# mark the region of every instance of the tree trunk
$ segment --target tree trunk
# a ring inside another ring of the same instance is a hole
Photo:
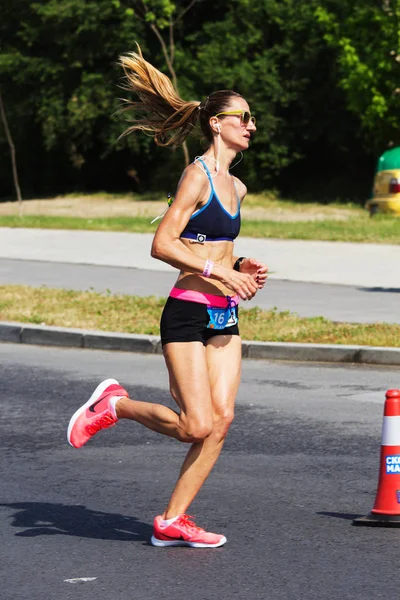
[[[170,53],[164,40],[159,30],[156,25],[152,23],[150,26],[153,31],[158,39],[160,43],[166,62],[168,68],[171,76],[172,82],[177,93],[179,94],[178,82],[176,73],[173,66],[174,54],[173,29],[173,25],[174,24],[170,23],[169,35]],[[182,147],[186,168],[190,162],[190,158],[188,148],[186,141],[183,141]]]
[[[16,192],[17,199],[19,204],[19,215],[22,216],[23,209],[23,205],[20,187],[19,184],[17,168],[15,147],[13,142],[8,124],[3,101],[1,92],[0,88],[0,110],[1,118],[4,128],[7,140],[10,148],[10,152],[12,165],[12,170],[14,185]]]

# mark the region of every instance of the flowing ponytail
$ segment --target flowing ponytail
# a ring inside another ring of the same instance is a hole
[[[142,113],[142,118],[134,117],[133,124],[124,131],[121,137],[138,130],[144,131],[154,136],[154,140],[158,146],[177,146],[181,145],[194,128],[197,122],[199,115],[200,102],[196,101],[186,102],[180,98],[169,78],[154,67],[144,59],[139,45],[137,45],[138,51],[120,57],[118,63],[124,69],[125,79],[123,89],[135,93],[140,101],[123,100],[122,112],[131,111],[135,113]]]

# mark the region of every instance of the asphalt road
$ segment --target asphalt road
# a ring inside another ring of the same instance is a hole
[[[384,397],[386,389],[400,386],[400,369],[255,361],[245,360],[235,419],[219,462],[190,510],[200,525],[225,533],[229,542],[220,549],[197,550],[184,548],[157,549],[149,546],[152,518],[163,510],[184,454],[185,446],[126,420],[99,435],[78,451],[66,443],[66,428],[70,416],[104,377],[115,377],[138,398],[170,404],[166,370],[161,356],[0,344],[1,409],[0,438],[1,501],[0,506],[0,552],[1,596],[5,600],[144,600],[155,599],[228,600],[369,600],[398,598],[397,558],[400,533],[395,529],[352,527],[352,517],[366,514],[373,506],[377,482]],[[74,583],[75,578],[93,578],[84,583]]]
[[[400,323],[399,301],[400,297],[400,288],[365,287],[289,281],[270,278],[264,290],[258,293],[255,299],[245,304],[247,308],[257,305],[264,309],[289,310],[305,317],[322,316],[332,320],[354,322],[385,322]],[[114,293],[121,293],[145,296],[150,295],[167,296],[176,278],[176,272],[117,267],[5,259],[0,259],[0,284],[20,284],[84,290],[92,289],[101,292],[109,289]]]

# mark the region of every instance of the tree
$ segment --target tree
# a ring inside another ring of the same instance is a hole
[[[175,89],[179,95],[178,77],[174,65],[175,59],[176,41],[175,41],[177,26],[181,25],[184,17],[199,0],[192,0],[187,4],[168,0],[133,0],[132,2],[136,13],[142,21],[146,23],[159,41],[168,71]],[[185,141],[182,146],[185,159],[185,165],[188,166],[190,161],[189,153],[187,144]],[[167,41],[164,38],[162,34],[165,30],[168,32]]]
[[[12,166],[12,172],[14,185],[16,193],[17,200],[19,204],[19,213],[22,217],[22,197],[19,183],[17,167],[15,147],[11,134],[6,114],[2,94],[0,87],[0,115],[1,119],[9,146]]]
[[[207,0],[53,0],[12,0],[0,0],[0,37],[2,44],[0,71],[3,96],[7,99],[7,116],[18,152],[19,169],[25,196],[33,189],[35,194],[92,189],[122,190],[130,187],[127,171],[136,175],[135,189],[172,189],[181,170],[181,155],[155,146],[150,136],[132,135],[117,141],[124,127],[116,113],[118,106],[118,83],[123,73],[117,65],[118,56],[135,49],[135,42],[139,42],[145,57],[169,75],[184,100],[203,100],[215,89],[234,89],[245,96],[257,118],[258,131],[237,171],[254,189],[290,183],[297,190],[307,171],[313,179],[317,171],[324,182],[329,168],[336,173],[338,164],[354,164],[354,155],[362,162],[375,139],[385,140],[397,127],[395,61],[389,50],[393,47],[393,29],[386,27],[388,14],[376,13],[385,25],[380,28],[384,41],[373,40],[366,14],[371,15],[373,0],[321,0],[300,3],[296,0],[222,0],[217,3]],[[384,118],[359,120],[360,106],[370,95],[358,92],[363,70],[343,67],[339,59],[343,48],[338,42],[347,36],[366,64],[375,59],[376,88],[388,107]],[[363,56],[360,39],[382,49],[386,34],[391,38],[381,66],[371,47]],[[8,144],[0,129],[0,153],[8,158]],[[193,135],[187,140],[191,154],[198,150],[198,140]],[[363,148],[357,135],[360,130],[371,133]],[[5,186],[4,173],[0,171],[0,188]],[[394,0],[387,0],[387,6],[394,8]]]
[[[324,40],[336,51],[340,85],[345,93],[348,108],[359,117],[362,132],[367,143],[373,150],[378,151],[388,143],[397,138],[400,125],[400,89],[399,85],[400,63],[400,3],[396,0],[341,0],[334,3],[323,2],[316,8],[316,15],[324,31]]]
[[[249,152],[240,168],[247,166],[247,176],[252,184],[262,187],[306,153],[308,142],[312,143],[321,135],[326,117],[326,108],[330,103],[331,88],[321,78],[320,68],[329,69],[329,60],[320,60],[326,45],[321,39],[320,29],[315,19],[313,1],[304,4],[294,0],[267,0],[252,2],[245,0],[233,0],[228,4],[216,7],[212,17],[186,37],[186,51],[178,56],[179,69],[192,76],[194,89],[202,90],[204,96],[217,89],[234,89],[245,96],[255,114],[259,127]],[[316,103],[310,94],[311,90],[319,97]]]
[[[75,167],[82,168],[91,152],[104,156],[115,150],[117,139],[121,131],[121,125],[113,115],[117,109],[116,86],[120,73],[116,63],[119,54],[134,46],[134,41],[140,36],[142,27],[139,21],[133,18],[127,2],[103,0],[72,0],[67,3],[56,0],[45,0],[40,3],[32,3],[28,0],[17,0],[11,9],[5,0],[0,0],[0,12],[6,15],[6,19],[0,22],[0,32],[3,48],[0,57],[0,70],[4,87],[16,100],[9,113],[26,137],[34,122],[40,126],[41,135],[40,144],[45,151],[55,153],[64,161],[66,155]],[[130,144],[140,148],[140,142],[131,139]],[[115,30],[119,35],[110,34]]]

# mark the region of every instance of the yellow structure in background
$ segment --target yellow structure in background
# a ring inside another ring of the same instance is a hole
[[[394,147],[384,152],[378,161],[377,170],[374,180],[373,193],[372,198],[366,202],[366,206],[371,216],[380,213],[387,213],[400,215],[400,147]]]

